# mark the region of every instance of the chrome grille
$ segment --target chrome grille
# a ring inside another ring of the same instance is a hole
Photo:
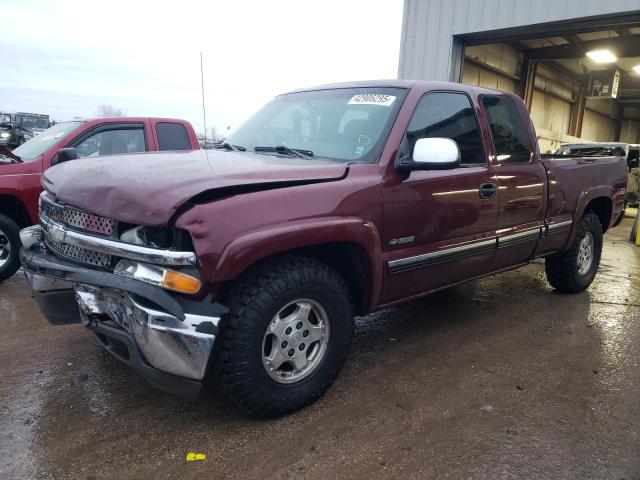
[[[55,221],[60,222],[62,218],[62,214],[63,208],[47,201],[43,196],[41,196],[40,207],[40,215]]]
[[[115,222],[111,219],[71,209],[64,208],[62,214],[62,221],[69,226],[102,234],[109,236],[113,234]]]
[[[95,251],[64,243],[57,242],[45,234],[46,243],[49,248],[60,255],[91,265],[104,268],[109,268],[112,263],[112,257],[111,255]]]
[[[114,232],[115,225],[115,221],[112,219],[92,214],[53,203],[46,194],[41,195],[40,210],[41,215],[56,222],[60,222],[71,227],[107,236],[111,236]]]

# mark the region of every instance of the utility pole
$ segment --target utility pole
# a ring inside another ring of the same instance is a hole
[[[204,85],[203,62],[203,54],[201,51],[200,54],[201,78],[202,105],[203,114],[204,134],[204,138],[205,150],[207,147],[207,136],[206,115],[205,104]]]

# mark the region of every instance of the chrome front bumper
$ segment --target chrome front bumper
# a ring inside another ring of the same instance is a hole
[[[150,366],[167,373],[195,380],[203,380],[216,336],[208,332],[217,332],[219,317],[207,316],[185,313],[186,320],[182,321],[167,313],[142,304],[123,291],[80,284],[75,284],[75,295],[79,306],[81,320],[90,330],[94,323],[104,321],[106,317],[116,323],[136,344]]]
[[[105,349],[127,364],[152,383],[169,392],[191,398],[197,396],[204,378],[216,338],[221,317],[228,309],[213,301],[210,295],[200,300],[191,300],[145,282],[71,262],[51,253],[43,244],[42,232],[38,226],[21,231],[23,246],[20,257],[23,268],[41,311],[50,322],[56,324],[72,323],[80,321],[99,338]]]

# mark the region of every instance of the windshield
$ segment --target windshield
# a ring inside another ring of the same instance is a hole
[[[234,147],[247,149],[272,154],[286,154],[286,149],[280,148],[274,151],[273,147],[286,147],[304,152],[315,157],[328,158],[338,161],[372,163],[377,161],[385,140],[406,93],[405,89],[395,88],[344,88],[293,93],[278,96],[260,110],[226,139],[226,143]],[[312,160],[310,155],[304,157]]]
[[[49,121],[48,117],[35,116],[21,115],[19,118],[20,125],[25,128],[32,128],[45,129],[49,127]]]
[[[67,122],[59,123],[26,142],[14,150],[13,153],[21,158],[25,162],[33,160],[41,155],[50,147],[59,141],[82,124],[80,121]]]

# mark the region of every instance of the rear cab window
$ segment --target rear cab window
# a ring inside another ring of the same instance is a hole
[[[531,151],[527,129],[515,101],[507,97],[490,95],[481,97],[486,114],[495,148],[496,160],[500,163],[529,163],[531,159]]]
[[[192,148],[188,133],[184,126],[180,124],[171,122],[160,122],[156,124],[156,131],[158,139],[158,146],[160,151],[173,150],[191,150]]]

